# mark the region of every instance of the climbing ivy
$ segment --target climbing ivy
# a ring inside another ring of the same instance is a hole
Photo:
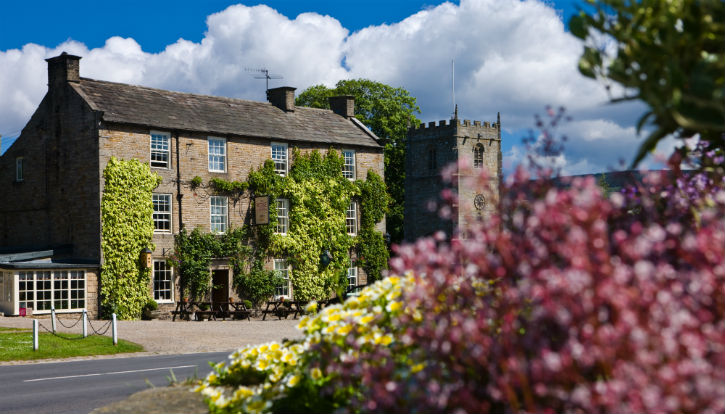
[[[384,237],[380,232],[375,230],[375,225],[383,219],[387,210],[390,200],[386,190],[386,186],[382,178],[372,170],[368,170],[367,179],[363,181],[357,180],[356,184],[360,191],[361,217],[360,228],[357,239],[358,266],[363,268],[368,276],[368,284],[380,279],[382,271],[387,268],[389,253]]]
[[[140,252],[147,247],[153,249],[152,238],[154,229],[153,216],[152,190],[160,184],[161,178],[150,170],[149,166],[134,159],[126,161],[111,157],[103,173],[105,181],[101,204],[102,233],[101,246],[104,259],[100,277],[101,303],[102,312],[106,314],[115,312],[120,319],[134,319],[140,317],[143,306],[148,302],[149,296],[150,270],[141,265]]]
[[[247,182],[233,181],[227,181],[223,179],[217,177],[210,179],[209,183],[209,187],[217,193],[222,195],[226,195],[236,200],[238,200],[242,196],[244,192],[249,186]]]
[[[270,224],[256,227],[257,241],[268,257],[285,257],[292,268],[290,275],[295,297],[301,300],[327,298],[334,291],[340,291],[346,282],[345,273],[350,264],[350,253],[357,248],[361,264],[372,280],[378,279],[387,262],[387,252],[382,234],[374,230],[375,223],[381,220],[385,213],[388,200],[383,180],[373,172],[368,173],[369,184],[361,181],[352,182],[342,176],[343,160],[336,151],[330,150],[323,157],[317,150],[303,156],[296,149],[293,155],[294,162],[287,177],[276,175],[271,160],[249,176],[250,190],[256,195],[270,195]],[[362,216],[358,237],[347,235],[345,215],[351,199],[360,201]],[[286,235],[274,234],[277,227],[276,198],[285,198],[289,200],[289,227]],[[329,265],[323,267],[320,262],[321,253],[328,250],[332,257]]]
[[[248,248],[242,242],[246,236],[243,228],[229,229],[224,235],[217,235],[209,233],[202,233],[198,227],[190,233],[183,229],[175,236],[175,250],[167,261],[176,268],[179,279],[179,287],[181,296],[195,300],[202,299],[209,292],[211,275],[209,268],[212,258],[235,258],[241,255],[245,255]]]
[[[346,271],[350,264],[351,253],[357,251],[357,264],[367,272],[369,282],[379,279],[382,271],[387,266],[388,252],[383,235],[375,229],[375,224],[384,218],[389,201],[384,181],[374,172],[368,171],[366,181],[350,181],[342,176],[343,159],[336,151],[330,150],[323,156],[317,150],[305,155],[294,149],[292,165],[288,176],[283,177],[274,172],[274,163],[269,159],[258,170],[250,172],[247,182],[228,181],[211,179],[208,187],[217,193],[240,196],[248,189],[250,197],[270,196],[269,223],[265,225],[249,225],[220,235],[202,234],[199,228],[190,233],[183,231],[176,237],[176,247],[172,262],[178,269],[181,293],[194,297],[202,296],[208,292],[210,280],[209,265],[212,257],[228,257],[235,273],[234,284],[240,296],[256,303],[262,298],[273,295],[273,287],[282,282],[272,272],[263,270],[265,263],[271,258],[286,258],[292,269],[290,276],[295,298],[302,300],[327,298],[334,292],[341,293],[346,286]],[[357,200],[361,210],[359,230],[357,236],[347,235],[346,212],[351,200]],[[276,201],[279,197],[289,200],[288,228],[286,235],[276,234],[277,222]],[[321,266],[320,258],[323,251],[329,251],[332,258],[327,266]]]

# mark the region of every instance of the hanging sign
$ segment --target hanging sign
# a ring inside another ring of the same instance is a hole
[[[269,210],[270,196],[258,196],[254,198],[255,214],[255,224],[260,225],[269,224]]]

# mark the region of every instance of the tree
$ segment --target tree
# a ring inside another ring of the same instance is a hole
[[[328,97],[339,95],[351,95],[355,97],[355,116],[384,142],[385,182],[391,199],[387,219],[387,228],[393,242],[401,242],[403,237],[403,213],[405,170],[405,150],[408,125],[416,125],[420,122],[414,115],[421,112],[414,98],[404,88],[396,88],[367,79],[340,80],[332,89],[322,85],[310,86],[296,98],[296,105],[329,109]]]
[[[595,7],[591,15],[582,10],[569,21],[571,33],[586,41],[584,51],[579,63],[579,71],[586,76],[606,81],[608,90],[610,81],[620,84],[625,89],[621,96],[611,97],[612,103],[640,99],[649,106],[649,111],[642,116],[637,126],[638,134],[647,123],[655,129],[641,145],[633,160],[633,167],[666,136],[671,135],[683,139],[699,135],[700,139],[708,142],[711,149],[724,149],[725,108],[725,2],[717,0],[586,0]]]

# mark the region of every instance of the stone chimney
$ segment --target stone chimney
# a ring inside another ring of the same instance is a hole
[[[297,88],[289,87],[277,87],[279,88],[267,89],[267,98],[270,103],[279,108],[287,112],[293,112],[295,109],[295,101],[294,92]]]
[[[329,102],[331,110],[335,113],[346,118],[354,117],[354,96],[350,95],[342,95],[340,96],[329,97]]]
[[[51,58],[45,60],[48,62],[48,82],[49,88],[58,87],[68,82],[80,82],[79,69],[79,61],[82,57],[67,54],[65,51],[61,55]]]

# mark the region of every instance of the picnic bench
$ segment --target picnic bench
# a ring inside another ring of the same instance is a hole
[[[182,320],[193,320],[201,321],[205,319],[210,320],[217,320],[218,317],[226,321],[226,318],[243,319],[250,320],[250,311],[243,302],[218,302],[196,301],[178,301],[175,311],[172,311],[172,321],[175,321],[177,316]]]
[[[303,313],[306,302],[286,300],[273,300],[266,302],[266,308],[262,311],[263,315],[263,319],[265,321],[268,314],[272,314],[276,316],[281,320],[283,316],[286,319],[291,313],[294,318]]]

